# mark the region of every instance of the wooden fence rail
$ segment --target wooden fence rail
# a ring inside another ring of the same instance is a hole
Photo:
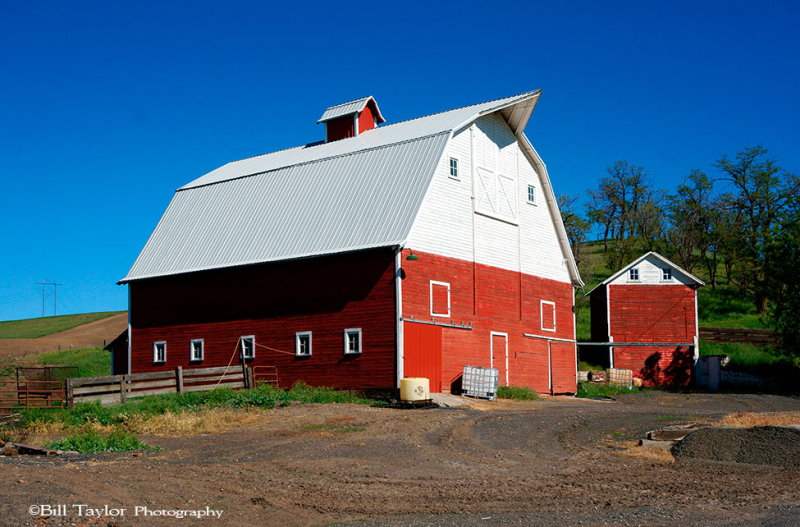
[[[253,387],[252,372],[251,368],[231,368],[221,367],[185,369],[179,366],[173,370],[83,378],[69,378],[65,380],[66,399],[69,406],[76,402],[99,401],[103,404],[125,403],[128,398],[171,393],[179,393],[210,390],[219,387],[227,387],[235,389]]]
[[[776,343],[775,331],[770,329],[731,328],[709,327],[701,327],[699,329],[699,338],[706,341],[716,343],[729,343],[733,342],[757,345],[768,345]]]

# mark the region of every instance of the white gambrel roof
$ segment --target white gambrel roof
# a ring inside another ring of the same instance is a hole
[[[514,96],[368,130],[357,136],[328,143],[315,143],[229,163],[178,189],[164,214],[132,267],[121,283],[146,278],[382,247],[403,246],[447,144],[453,134],[484,115],[500,111],[522,142],[524,150],[544,169],[539,158],[522,133],[540,94],[538,90]],[[555,203],[550,208],[573,283],[581,284]],[[547,173],[543,169],[543,179],[551,195]]]
[[[386,121],[381,114],[376,102],[372,96],[362,98],[330,107],[326,109],[322,116],[316,123],[322,123],[343,116],[362,112],[369,102],[372,101],[377,111],[377,115],[375,117],[376,123],[382,123]]]

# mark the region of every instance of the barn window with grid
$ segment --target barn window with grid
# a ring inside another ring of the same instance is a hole
[[[252,335],[248,336],[242,336],[241,341],[242,357],[245,359],[254,359],[254,343],[255,337]]]
[[[166,360],[166,341],[159,341],[153,343],[153,362],[158,363],[164,363]]]
[[[344,330],[344,354],[360,354],[362,350],[361,328],[354,328]]]
[[[192,339],[190,345],[190,360],[195,362],[202,361],[204,356],[204,339]]]
[[[295,339],[295,352],[296,356],[312,356],[312,332],[308,331],[303,332],[297,332]]]
[[[638,281],[639,279],[639,271],[637,268],[633,268],[629,270],[629,280],[632,281]]]
[[[449,177],[453,179],[459,179],[458,168],[458,159],[450,157],[449,162]]]

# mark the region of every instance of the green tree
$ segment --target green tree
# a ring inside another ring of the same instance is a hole
[[[784,354],[800,356],[800,284],[800,214],[800,209],[796,202],[765,249],[766,257],[765,271],[767,278],[769,295],[771,299],[768,311],[770,323],[777,330],[779,346]]]
[[[695,267],[712,259],[709,253],[713,250],[713,230],[716,220],[711,193],[714,186],[705,173],[693,169],[677,189],[676,195],[669,195],[667,204],[669,223],[669,229],[666,235],[669,256],[688,272],[694,272]],[[715,273],[709,272],[712,288],[715,284],[714,279]]]
[[[590,224],[576,212],[576,204],[578,200],[578,196],[559,195],[558,202],[562,218],[575,261],[580,274],[587,280],[590,268],[586,255],[586,249],[585,245],[589,230]]]
[[[768,287],[765,270],[768,266],[766,247],[772,243],[781,221],[790,210],[800,189],[800,179],[779,167],[774,160],[767,157],[767,150],[761,146],[749,147],[737,154],[734,161],[723,155],[714,165],[723,173],[723,178],[731,184],[732,192],[726,202],[727,213],[730,220],[726,226],[727,242],[724,257],[729,261],[730,279],[742,290],[754,295],[758,314],[765,314],[767,309]]]

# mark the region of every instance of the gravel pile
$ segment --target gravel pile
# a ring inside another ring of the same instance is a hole
[[[671,448],[676,459],[689,458],[790,468],[800,468],[800,429],[776,426],[763,426],[750,428],[703,428],[691,433]]]

